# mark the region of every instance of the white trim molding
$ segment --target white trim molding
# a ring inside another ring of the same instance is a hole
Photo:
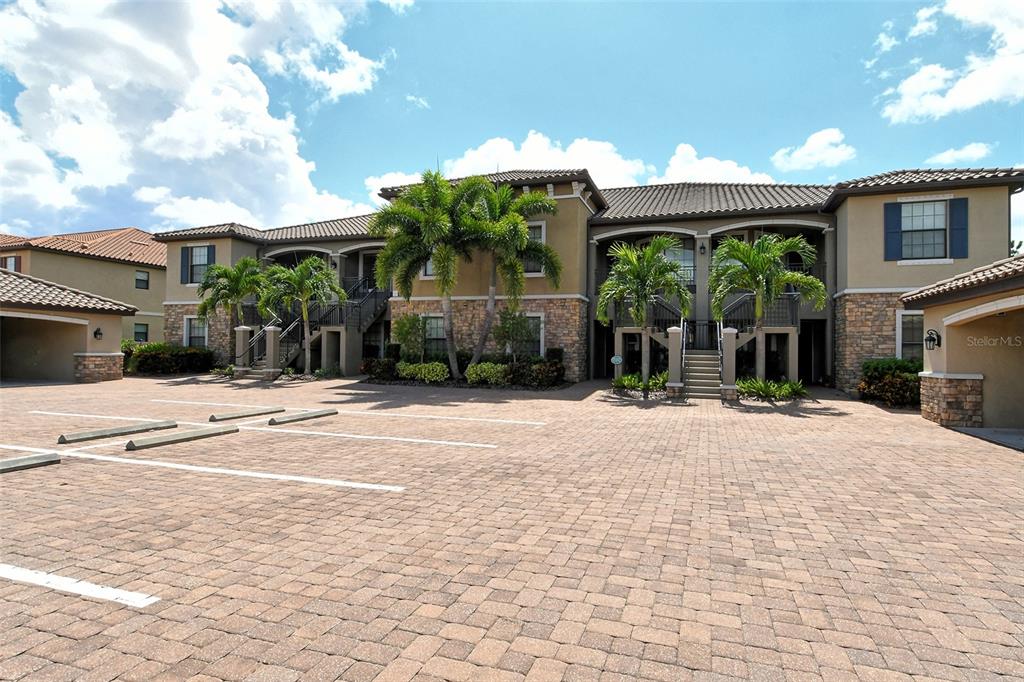
[[[133,316],[145,316],[160,317],[164,317],[164,313],[160,312],[138,311]]]
[[[920,377],[927,378],[935,378],[961,380],[984,380],[984,375],[980,373],[953,373],[926,371],[923,371],[918,373]]]
[[[732,230],[750,227],[779,226],[795,226],[812,227],[820,229],[824,231],[830,228],[830,224],[826,222],[797,219],[771,218],[770,219],[750,220],[730,224],[706,230],[708,235],[713,235]]]
[[[897,266],[916,266],[939,265],[950,265],[954,263],[953,258],[936,258],[932,259],[917,259],[897,260]]]
[[[358,251],[369,248],[382,248],[385,244],[384,240],[376,240],[378,241],[362,242],[341,248],[336,251],[337,255],[345,255],[354,251]]]
[[[331,250],[320,247],[310,246],[303,244],[291,244],[291,245],[278,248],[272,251],[265,252],[262,256],[264,258],[268,258],[280,254],[299,251],[313,251],[331,255],[335,254]]]
[[[691,236],[697,236],[697,231],[687,228],[671,226],[663,226],[654,225],[650,226],[640,226],[625,228],[593,236],[593,239],[599,242],[615,237],[631,234],[668,233],[673,233]]]
[[[964,324],[980,318],[987,317],[999,313],[1024,308],[1024,295],[1017,295],[982,303],[944,317],[942,322],[946,326],[954,326]]]
[[[88,325],[88,320],[79,318],[32,313],[26,313],[15,311],[0,310],[0,317],[8,317],[43,320],[83,325]]]
[[[838,298],[844,295],[853,294],[895,293],[905,293],[915,291],[918,287],[881,287],[877,288],[848,288],[840,291],[833,295],[834,298]]]
[[[76,356],[84,356],[115,357],[113,356],[123,357],[124,354],[121,352],[74,352],[73,355]]]
[[[895,350],[897,358],[902,359],[902,324],[904,316],[923,316],[924,312],[921,310],[896,310],[896,330]]]
[[[902,203],[911,203],[935,201],[941,201],[953,199],[955,195],[953,194],[942,194],[940,195],[929,195],[907,196],[903,196],[897,197],[897,202]]]
[[[198,319],[199,315],[184,315],[182,318],[182,345],[185,347],[190,347],[189,342],[189,319]],[[204,325],[204,348],[209,346],[209,325],[208,322]]]
[[[177,301],[163,301],[161,305],[198,305],[202,302],[199,300],[181,300]]]

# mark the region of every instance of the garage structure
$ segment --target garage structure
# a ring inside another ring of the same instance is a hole
[[[0,381],[64,381],[91,382],[121,379],[123,355],[120,351],[122,318],[136,314],[137,309],[131,305],[9,270],[0,270]]]
[[[924,336],[924,370],[921,374],[922,416],[946,427],[1024,428],[1024,254],[1002,260],[903,295],[904,314],[922,314],[922,332]]]

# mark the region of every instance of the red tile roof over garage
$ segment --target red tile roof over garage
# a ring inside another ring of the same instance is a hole
[[[130,315],[136,312],[136,308],[128,304],[20,273],[0,269],[0,307],[22,307]]]
[[[905,294],[900,298],[906,303],[913,302],[966,290],[992,283],[1015,278],[1020,278],[1024,287],[1024,253],[986,265]]]
[[[709,183],[686,182],[681,183],[624,187],[603,190],[610,207],[592,217],[592,222],[598,223],[678,216],[691,216],[749,211],[798,210],[803,209],[816,210],[833,189],[828,185]]]
[[[29,248],[138,264],[162,268],[166,267],[166,249],[164,245],[156,241],[151,233],[132,227],[114,229],[61,234],[36,237],[17,237],[9,235],[0,235],[0,250],[12,250],[18,248]]]

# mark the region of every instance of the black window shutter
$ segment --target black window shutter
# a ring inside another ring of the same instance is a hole
[[[894,202],[884,204],[884,257],[885,261],[900,260],[902,257],[902,240],[901,227],[902,215],[901,204]]]
[[[22,256],[18,255],[14,255],[14,263],[13,268],[14,272],[22,272]]]
[[[214,245],[209,245],[207,248],[207,267],[211,266],[216,263],[216,250]]]
[[[950,249],[949,257],[955,259],[968,258],[968,198],[957,198],[949,200]]]
[[[180,280],[181,284],[189,284],[190,251],[189,247],[181,247],[180,270]]]

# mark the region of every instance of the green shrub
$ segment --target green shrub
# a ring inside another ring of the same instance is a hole
[[[621,390],[636,390],[638,391],[643,389],[642,377],[640,373],[634,373],[630,374],[624,374],[620,377],[614,378],[612,382],[613,388]]]
[[[395,358],[411,362],[424,363],[424,355],[426,331],[426,318],[411,313],[399,316],[392,320],[392,334],[399,348],[400,356]]]
[[[381,381],[391,381],[397,379],[396,362],[393,358],[365,358],[362,363],[361,372],[368,375],[372,380]]]
[[[340,367],[337,365],[326,368],[319,368],[313,371],[314,377],[319,380],[323,379],[340,377],[341,375]]]
[[[865,361],[862,366],[862,377],[858,387],[862,399],[880,401],[891,407],[920,405],[920,378],[917,373],[922,369],[922,362],[893,358],[883,359]]]
[[[667,370],[654,375],[649,378],[649,390],[656,391],[663,391],[666,389],[668,381],[668,372]]]
[[[531,381],[531,386],[542,388],[546,388],[558,385],[563,382],[565,373],[564,365],[560,362],[552,361],[545,361],[532,364]]]
[[[225,367],[215,367],[211,370],[211,374],[215,376],[221,376],[230,378],[233,377],[235,368],[234,369],[234,365],[228,365]]]
[[[449,372],[448,367],[444,364],[440,362],[418,363],[399,362],[396,367],[398,377],[403,379],[421,381],[425,383],[439,383],[449,378]]]
[[[508,384],[510,371],[507,365],[486,362],[482,362],[471,366],[467,369],[466,374],[467,381],[472,384],[487,384],[493,386],[503,386]]]
[[[777,381],[751,377],[743,377],[736,380],[738,396],[767,401],[790,400],[807,397],[808,393],[801,381]]]
[[[545,359],[550,362],[564,363],[564,348],[547,348],[545,354]]]
[[[397,362],[401,359],[402,345],[395,343],[390,343],[386,345],[385,352],[385,357]]]
[[[148,343],[137,346],[133,352],[132,364],[137,371],[142,374],[162,374],[207,373],[214,367],[214,354],[210,349],[202,348],[174,346],[164,343]]]
[[[123,370],[128,371],[135,350],[137,349],[138,345],[134,340],[128,339],[122,339],[120,345],[121,351],[123,354]]]

